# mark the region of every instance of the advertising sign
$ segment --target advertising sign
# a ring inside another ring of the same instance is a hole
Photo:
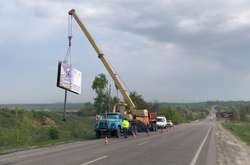
[[[82,76],[80,71],[74,68],[72,68],[72,66],[66,63],[59,62],[58,65],[58,70],[57,83],[57,87],[59,87],[77,94],[81,94],[81,82]]]

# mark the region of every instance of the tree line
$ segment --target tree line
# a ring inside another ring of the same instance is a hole
[[[231,104],[225,104],[225,103],[221,105],[218,106],[218,111],[221,112],[233,112],[233,115],[231,120],[236,121],[250,122],[250,103],[248,102],[235,102],[235,104],[229,103]]]
[[[151,112],[157,112],[158,115],[162,115],[167,117],[167,119],[171,120],[176,123],[179,123],[186,122],[203,118],[205,118],[208,114],[209,113],[208,106],[202,103],[198,104],[172,104],[160,103],[156,101],[154,102],[148,102],[144,99],[142,95],[137,93],[136,91],[132,91],[134,92],[130,92],[130,97],[138,109],[147,109]],[[93,104],[89,103],[86,104],[83,109],[79,111],[80,116],[81,115],[89,115],[98,114],[110,111],[112,111],[113,106],[121,101],[118,97],[114,96],[111,96],[108,79],[106,78],[105,74],[101,73],[102,74],[97,75],[94,80],[92,84],[92,88],[95,92],[96,93],[96,97],[94,98],[94,102]]]

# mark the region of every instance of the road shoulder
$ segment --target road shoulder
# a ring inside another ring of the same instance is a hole
[[[248,165],[250,161],[250,147],[245,144],[245,143],[241,141],[237,138],[234,135],[224,128],[223,127],[220,122],[217,122],[216,125],[216,142],[217,160],[217,164],[220,165]]]

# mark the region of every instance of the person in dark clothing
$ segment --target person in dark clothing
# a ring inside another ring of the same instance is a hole
[[[124,135],[124,138],[128,138],[128,130],[130,126],[129,121],[126,119],[125,118],[122,122],[122,126]]]
[[[149,127],[150,125],[149,120],[145,119],[144,118],[144,122],[145,130],[148,136],[150,135],[149,132]]]
[[[132,121],[131,122],[131,128],[133,136],[136,137],[137,133],[137,128],[136,117],[134,116]]]

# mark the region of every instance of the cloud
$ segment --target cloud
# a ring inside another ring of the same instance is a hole
[[[8,40],[8,39],[13,37],[17,40],[25,41],[28,40],[34,41],[46,39],[51,35],[57,31],[62,30],[62,26],[66,31],[66,25],[67,21],[65,21],[67,17],[67,11],[76,6],[78,6],[78,2],[62,1],[38,0],[39,1],[23,0],[18,0],[9,2],[5,1],[1,1],[0,5],[2,9],[0,13],[0,18],[2,21],[2,25],[0,28],[0,32],[2,39]],[[99,15],[104,11],[99,10],[97,13],[97,10],[88,5],[81,5],[77,8],[82,12],[78,12],[86,18],[90,18],[92,19]]]
[[[71,1],[57,0],[53,1],[47,0],[40,1],[22,0],[10,1],[0,1],[0,16],[1,22],[0,31],[1,39],[0,43],[3,53],[1,57],[9,64],[1,67],[5,72],[2,77],[11,79],[21,83],[15,86],[15,90],[9,92],[7,97],[0,102],[5,102],[9,100],[13,102],[37,102],[48,102],[61,100],[61,94],[54,85],[56,69],[55,65],[58,59],[63,57],[59,55],[64,53],[67,42],[67,13],[69,9],[75,8],[78,14],[85,23],[108,58],[129,88],[143,94],[147,100],[172,101],[197,101],[217,99],[250,99],[250,89],[248,85],[250,81],[249,76],[250,64],[249,48],[250,38],[250,2],[243,0],[236,1],[230,0],[197,1],[193,0],[157,0],[153,1],[145,0],[131,0],[123,1],[115,0],[101,1],[97,0],[87,1]],[[91,82],[96,74],[103,72],[107,73],[96,57],[95,53],[74,22],[73,44],[74,64],[83,71],[84,79],[84,96],[72,96],[72,101],[91,101],[94,96],[91,86]],[[26,84],[40,92],[41,96],[31,91],[26,93],[24,99],[18,99],[25,93],[21,87]],[[36,84],[41,81],[45,82],[40,90]],[[22,72],[28,74],[25,80],[19,76]],[[11,87],[6,82],[4,88]],[[16,73],[17,68],[22,68]],[[27,78],[32,76],[32,81]],[[13,78],[8,75],[19,78]]]

